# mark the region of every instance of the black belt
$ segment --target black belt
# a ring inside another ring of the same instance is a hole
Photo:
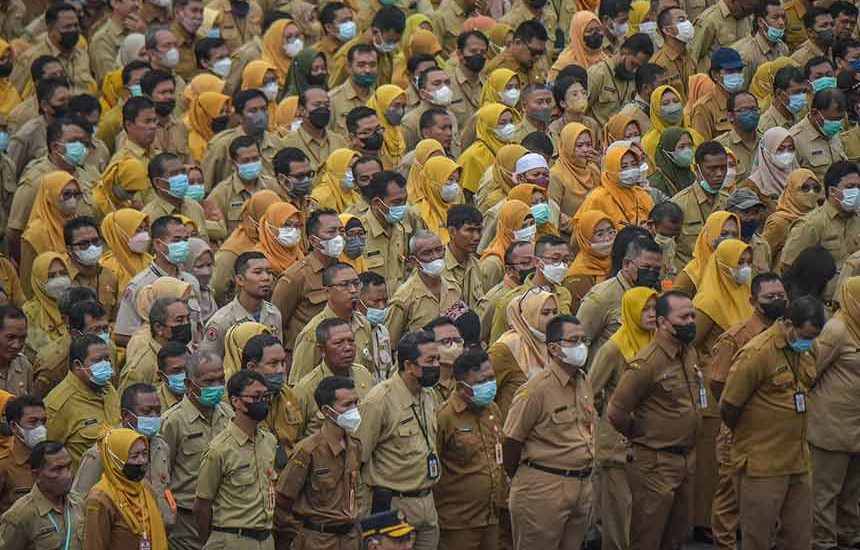
[[[241,537],[249,538],[261,541],[268,539],[271,535],[271,531],[267,529],[259,529],[237,528],[222,527],[212,526],[213,531],[228,533],[237,535]]]
[[[402,498],[421,498],[426,496],[430,494],[432,489],[429,488],[413,491],[408,491],[400,492],[402,491],[391,490],[392,496]]]
[[[355,523],[329,524],[320,524],[314,523],[304,518],[303,523],[303,527],[312,531],[324,534],[346,535],[355,531]]]
[[[188,515],[193,515],[193,511],[190,509],[177,506],[177,512]]]
[[[681,456],[685,456],[690,453],[692,449],[691,447],[675,446],[671,446],[667,447],[661,448],[655,450],[677,455]]]
[[[523,463],[530,467],[544,472],[566,477],[584,479],[590,477],[592,472],[591,468],[588,468],[576,470],[570,470],[560,469],[542,465],[526,459]]]

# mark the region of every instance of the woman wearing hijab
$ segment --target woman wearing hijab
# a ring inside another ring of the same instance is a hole
[[[242,208],[241,215],[242,223],[231,234],[218,250],[215,256],[215,267],[211,283],[215,296],[216,303],[222,305],[230,301],[233,296],[232,282],[235,274],[234,269],[234,263],[240,254],[254,250],[259,241],[259,225],[267,208],[271,205],[282,201],[278,194],[270,190],[262,190],[255,193],[247,200]]]
[[[378,119],[383,128],[383,145],[379,153],[379,157],[383,164],[384,169],[389,170],[393,169],[399,165],[406,151],[406,142],[400,125],[406,110],[406,92],[397,85],[382,85],[377,88],[366,103],[368,107],[375,110]]]
[[[301,260],[304,256],[302,248],[302,235],[303,223],[300,212],[291,203],[277,202],[267,208],[259,224],[259,242],[255,249],[263,253],[270,262],[273,273],[276,278],[295,262]]]
[[[194,77],[183,90],[181,100],[182,108],[185,113],[183,120],[188,126],[188,115],[194,100],[201,94],[205,92],[223,93],[226,85],[225,81],[209,73],[201,73]]]
[[[360,219],[351,214],[343,213],[338,216],[344,226],[345,236],[345,242],[344,251],[340,256],[339,261],[352,266],[358,274],[364,273],[367,269],[363,254],[366,246],[366,231]]]
[[[511,144],[503,145],[497,152],[494,164],[491,169],[485,171],[479,183],[477,192],[474,197],[476,207],[484,214],[499,203],[505,200],[511,190],[516,184],[513,180],[513,175],[517,161],[529,152],[526,148],[519,144]]]
[[[775,127],[769,129],[762,135],[754,157],[753,166],[749,179],[754,185],[753,189],[765,203],[767,213],[773,212],[777,202],[785,190],[789,175],[799,167],[795,157],[795,142],[790,132],[782,127]]]
[[[252,337],[262,334],[271,334],[269,328],[259,323],[253,322],[243,322],[228,329],[224,338],[224,358],[223,363],[225,379],[227,380],[243,368],[242,355],[245,346]]]
[[[416,13],[407,17],[404,31],[401,39],[402,51],[395,56],[392,83],[406,90],[409,83],[409,79],[406,68],[408,60],[415,54],[428,54],[437,58],[437,64],[440,68],[445,66],[445,61],[441,56],[443,48],[433,31],[432,21],[428,16],[422,13]]]
[[[215,134],[227,128],[228,118],[230,110],[230,98],[223,94],[215,92],[203,92],[193,100],[188,116],[188,143],[193,161],[197,163],[201,163],[210,143]]]
[[[527,380],[544,369],[550,362],[545,342],[545,333],[548,322],[558,314],[558,306],[556,298],[550,293],[538,288],[534,288],[511,300],[506,310],[511,329],[502,334],[488,349],[490,360],[496,373],[497,385],[496,401],[504,415],[509,410],[515,393]]]
[[[569,32],[570,43],[561,53],[549,72],[548,80],[554,80],[560,71],[570,65],[574,64],[587,68],[609,58],[607,54],[603,49],[603,28],[597,15],[592,11],[583,10],[576,13],[571,20]]]
[[[773,80],[777,72],[781,69],[787,66],[791,66],[798,67],[797,63],[789,57],[779,57],[772,61],[766,62],[758,66],[750,82],[749,91],[756,97],[759,106],[760,112],[764,113],[769,107],[773,100]]]
[[[269,131],[275,131],[277,127],[277,101],[279,94],[279,87],[278,76],[275,67],[267,62],[260,60],[254,60],[247,64],[242,72],[241,90],[256,89],[261,91],[265,94],[268,101],[269,125]]]
[[[101,220],[109,213],[125,208],[132,208],[134,204],[134,197],[136,193],[147,191],[151,188],[145,166],[140,160],[129,156],[112,162],[103,173],[92,189],[93,211],[97,220]]]
[[[142,321],[141,325],[135,330],[126,346],[126,356],[130,359],[130,363],[145,350],[152,338],[150,330],[149,315],[153,304],[158,300],[164,298],[175,298],[188,302],[192,297],[192,284],[172,277],[160,277],[150,284],[140,288],[135,298],[135,308]]]
[[[106,215],[101,224],[101,233],[107,247],[99,262],[101,269],[98,292],[100,301],[107,311],[110,319],[114,319],[121,299],[130,280],[153,261],[148,251],[150,243],[148,216],[139,210],[124,208]]]
[[[313,48],[305,48],[299,52],[293,60],[289,75],[287,80],[286,95],[290,96],[297,95],[303,90],[311,86],[319,86],[328,89],[328,72],[326,59],[324,54]]]
[[[81,188],[73,175],[63,171],[55,171],[45,175],[38,190],[33,209],[30,214],[29,222],[22,236],[20,273],[29,274],[36,256],[50,251],[66,255],[66,249],[63,230],[65,223],[76,216],[78,205],[82,200]],[[33,296],[29,278],[25,276],[22,282],[26,296]]]
[[[497,54],[502,52],[505,48],[509,47],[513,40],[514,28],[506,23],[497,22],[487,31],[487,36],[490,42],[487,54],[488,61],[494,58]]]
[[[498,219],[495,238],[481,255],[480,265],[483,288],[491,288],[503,280],[505,272],[504,255],[507,249],[513,242],[518,241],[534,242],[536,231],[534,217],[529,206],[524,202],[517,200],[507,200],[501,208]]]
[[[738,215],[724,211],[717,211],[708,216],[703,230],[699,233],[694,247],[692,260],[681,269],[673,284],[673,289],[680,290],[693,297],[696,293],[708,261],[714,250],[722,240],[739,238],[741,225]]]
[[[423,182],[424,174],[423,170],[424,166],[429,159],[436,156],[445,156],[445,152],[443,147],[436,139],[423,139],[416,145],[414,159],[410,166],[407,178],[407,199],[412,205],[420,198],[423,187]]]
[[[563,284],[572,295],[571,311],[577,311],[581,301],[592,287],[606,279],[611,269],[611,261],[610,254],[616,233],[611,220],[604,213],[597,211],[589,211],[584,214],[574,229],[574,234],[578,249],[578,253],[566,272]]]
[[[683,128],[673,126],[665,129],[662,133],[655,155],[655,170],[648,178],[649,185],[667,196],[672,197],[682,190],[690,186],[696,179],[695,175],[691,168],[693,157],[693,142],[690,132]]]
[[[35,260],[29,273],[29,282],[33,290],[33,296],[22,306],[28,322],[26,346],[32,351],[32,356],[37,355],[39,351],[55,341],[67,335],[68,331],[64,322],[58,306],[58,300],[71,285],[68,266],[65,256],[55,252],[50,251],[39,255]]]
[[[359,155],[354,150],[341,148],[336,150],[331,153],[318,177],[318,182],[311,194],[311,198],[323,208],[330,208],[340,213],[345,211],[355,203],[360,202],[361,198],[355,188],[354,174],[351,169]]]
[[[640,142],[643,135],[643,132],[638,123],[633,117],[625,114],[618,113],[609,118],[604,128],[603,133],[603,143],[608,145],[620,140],[628,140],[636,142]]]
[[[151,488],[144,480],[149,459],[148,440],[145,436],[131,429],[110,429],[98,443],[103,471],[101,479],[90,491],[87,497],[84,543],[84,548],[96,550],[168,550],[165,528]]]
[[[645,222],[654,204],[648,192],[639,185],[642,177],[639,167],[643,160],[633,147],[622,144],[607,151],[601,176],[601,185],[593,190],[585,199],[574,216],[573,223],[578,223],[581,216],[590,210],[602,211],[613,223],[617,229],[630,224],[641,224]]]
[[[463,196],[459,181],[462,168],[455,162],[446,156],[437,156],[431,158],[425,163],[421,183],[420,198],[413,205],[428,229],[439,236],[443,246],[447,244],[450,238],[447,228],[447,217],[449,208],[453,204],[463,202]]]
[[[767,217],[762,232],[763,237],[771,247],[772,257],[778,259],[786,241],[792,223],[814,209],[824,201],[823,187],[815,174],[807,169],[802,168],[792,171],[787,180],[787,184],[777,203],[775,211]]]
[[[517,117],[511,109],[499,103],[492,103],[480,108],[476,114],[478,118],[476,128],[477,140],[464,151],[457,161],[463,168],[461,179],[461,184],[464,190],[468,192],[469,197],[476,192],[477,186],[486,170],[493,164],[496,154],[501,147],[512,140],[516,130]]]
[[[14,107],[21,103],[22,99],[14,85],[11,82],[8,76],[0,77],[0,115],[6,117]],[[0,39],[0,61],[12,63],[14,54],[9,43],[4,40]]]
[[[483,84],[480,99],[479,108],[495,103],[499,103],[507,106],[513,110],[517,119],[521,118],[517,108],[521,91],[519,78],[515,72],[506,68],[497,68],[490,73]],[[477,137],[478,112],[475,112],[468,118],[461,131],[460,144],[464,150],[474,143]]]
[[[280,19],[271,25],[264,34],[261,40],[261,59],[274,66],[278,76],[278,80],[281,86],[286,88],[287,83],[287,79],[293,60],[292,56],[288,56],[285,50],[285,35],[289,27],[291,35],[301,32],[298,26],[292,19]],[[301,48],[292,55],[294,56],[298,54]]]
[[[651,96],[650,103],[650,118],[652,126],[642,139],[642,145],[645,152],[653,164],[662,133],[669,127],[673,126],[682,127],[688,132],[693,140],[694,149],[705,140],[700,134],[691,128],[683,127],[683,104],[680,93],[671,86],[665,85],[655,89]]]
[[[519,200],[530,206],[531,211],[534,217],[537,228],[535,240],[545,235],[551,234],[559,235],[558,225],[559,215],[558,206],[549,201],[546,188],[539,185],[526,183],[519,183],[510,192],[508,196],[508,200]],[[493,230],[495,230],[495,224],[493,224]]]
[[[200,292],[197,298],[201,324],[205,325],[217,308],[214,298],[214,290],[210,287],[214,269],[214,255],[209,243],[197,237],[191,237],[189,241],[189,251],[187,260],[183,264],[183,270],[193,275],[199,283]]]
[[[301,123],[301,119],[296,118],[298,107],[298,95],[294,96],[289,96],[283,99],[278,105],[276,112],[276,128],[275,132],[281,137],[286,137],[297,130]]]
[[[578,123],[569,123],[563,128],[559,145],[559,158],[550,170],[549,196],[560,208],[560,231],[569,238],[572,230],[571,221],[588,194],[600,184],[600,172],[594,161],[593,136],[587,127]]]

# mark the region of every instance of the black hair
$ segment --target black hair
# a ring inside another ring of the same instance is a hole
[[[125,86],[129,86],[134,72],[142,70],[152,71],[152,67],[145,61],[134,59],[122,68],[121,75],[122,84]]]
[[[533,131],[526,135],[521,141],[521,145],[532,153],[536,153],[548,158],[552,158],[555,152],[551,139],[546,133],[539,131]]]
[[[512,256],[515,252],[517,248],[531,244],[525,241],[514,241],[506,248],[504,255],[504,265],[511,265],[512,260]]]
[[[69,364],[71,369],[72,365],[77,361],[83,364],[87,357],[89,352],[89,348],[96,345],[103,346],[108,346],[99,336],[86,333],[78,337],[73,339],[69,349]]]
[[[69,98],[68,107],[69,112],[83,119],[84,116],[94,112],[101,113],[101,105],[97,97],[83,92],[82,94],[76,94]],[[89,123],[87,126],[91,126]]]
[[[319,20],[321,25],[325,25],[334,22],[337,12],[343,9],[351,9],[347,5],[341,2],[336,1],[334,2],[330,2],[324,5],[319,14]]]
[[[175,77],[169,72],[158,69],[152,69],[145,74],[140,83],[142,93],[148,96],[151,96],[157,86],[163,82],[168,81],[175,83],[176,81]]]
[[[140,394],[157,393],[157,389],[153,386],[151,384],[139,382],[130,385],[123,390],[120,403],[122,411],[128,411],[133,413],[134,409],[137,404],[138,397]]]
[[[754,100],[758,107],[758,101],[752,93],[748,91],[742,90],[741,91],[730,93],[727,100],[727,110],[734,113],[737,99],[741,96],[746,95],[751,96]],[[777,1],[779,0],[772,0]]]
[[[320,381],[313,394],[315,403],[320,411],[325,405],[330,407],[336,402],[336,390],[355,389],[355,383],[352,378],[341,376],[328,376]]]
[[[283,19],[293,19],[292,15],[286,11],[278,10],[268,10],[263,14],[263,18],[261,26],[261,36],[276,22]]]
[[[397,344],[398,371],[403,371],[407,361],[417,364],[417,358],[421,355],[420,346],[435,342],[435,336],[432,331],[420,330],[405,333]]]
[[[73,218],[64,224],[63,229],[64,241],[67,246],[72,246],[73,242],[73,237],[74,231],[87,227],[95,228],[98,235],[101,236],[98,224],[95,219],[90,216],[82,216]]]
[[[154,221],[150,227],[150,234],[153,240],[163,238],[167,236],[169,227],[173,225],[182,225],[183,223],[181,219],[175,216],[170,215],[166,216],[161,216]]]
[[[177,341],[171,340],[164,344],[160,349],[157,355],[157,362],[158,370],[162,372],[166,371],[167,360],[172,358],[185,356],[190,353],[187,346]]]
[[[175,297],[165,297],[155,300],[148,313],[150,329],[151,334],[155,337],[156,325],[166,326],[168,315],[168,308],[177,303],[186,304],[182,299]]]
[[[308,162],[309,160],[306,154],[301,149],[294,147],[285,147],[276,153],[273,160],[273,168],[276,174],[285,175],[289,175],[290,171],[290,163],[299,162]]]
[[[751,286],[751,295],[754,299],[761,290],[761,287],[765,284],[776,281],[783,283],[782,278],[777,274],[773,272],[761,272],[752,279]]]
[[[328,92],[325,87],[317,85],[309,85],[305,86],[300,90],[298,95],[299,99],[298,103],[300,107],[306,107],[308,103],[307,96],[307,92],[314,90],[319,90],[328,95]]]
[[[92,288],[83,286],[72,286],[72,287],[65,289],[58,302],[58,307],[62,315],[68,316],[70,310],[72,305],[78,302],[85,301],[98,301],[99,299],[96,293]]]
[[[656,303],[656,316],[666,318],[670,313],[672,308],[670,302],[671,298],[685,299],[690,300],[690,297],[686,293],[679,290],[670,290],[658,296]]]
[[[433,331],[436,327],[447,326],[456,326],[454,321],[451,317],[442,315],[435,318],[423,326],[421,330],[428,331]]]
[[[64,446],[62,442],[47,440],[39,443],[33,447],[30,454],[29,463],[31,469],[36,470],[40,469],[45,465],[47,456],[53,456],[64,450]]]
[[[378,157],[374,156],[366,155],[362,155],[356,159],[356,161],[353,166],[353,171],[357,166],[366,164],[372,162],[377,164],[378,170],[381,171],[385,168],[384,167],[381,161]],[[432,110],[431,108],[427,111]]]
[[[393,31],[402,34],[405,28],[406,18],[404,12],[395,6],[384,5],[375,15],[372,20],[371,27],[378,30],[382,33]]]
[[[232,375],[227,383],[227,393],[230,398],[237,397],[241,397],[241,395],[253,382],[257,382],[264,386],[267,386],[265,379],[262,375],[254,371],[247,369],[242,369],[233,375]]]
[[[256,88],[251,88],[253,89],[241,90],[234,94],[232,100],[236,113],[242,114],[245,106],[247,102],[255,98],[259,98],[268,103],[266,96],[262,91]]]
[[[351,270],[355,272],[355,268],[351,265],[340,261],[335,261],[324,269],[322,277],[322,284],[326,287],[331,286],[336,276],[343,270]]]
[[[373,54],[378,57],[378,53],[375,48],[367,44],[358,43],[352,46],[351,46],[347,53],[347,61],[350,65],[354,60],[355,56],[358,54]]]
[[[249,362],[253,362],[257,363],[261,361],[266,348],[276,345],[282,344],[279,339],[273,335],[268,333],[262,333],[254,336],[247,341],[242,351],[242,362],[243,368]]]
[[[425,69],[418,75],[416,84],[418,89],[425,89],[430,73],[441,72],[447,77],[445,70],[435,65]]]
[[[790,302],[806,295],[820,298],[823,294],[828,283],[838,273],[836,264],[830,252],[819,244],[802,250],[790,267],[783,274],[783,280]]]
[[[48,28],[52,27],[57,23],[60,13],[70,11],[74,13],[77,19],[77,12],[71,4],[64,2],[58,2],[51,5],[46,9],[44,16],[45,23]]]
[[[40,55],[30,64],[30,72],[31,80],[35,83],[43,79],[43,71],[45,66],[51,63],[57,63],[62,65],[61,61],[57,57],[50,55]]]
[[[472,30],[459,33],[457,40],[457,49],[462,52],[465,49],[468,39],[473,37],[482,40],[489,49],[489,40],[485,34],[478,30]]]
[[[453,361],[453,375],[455,380],[460,381],[465,380],[469,373],[480,371],[483,364],[489,361],[489,355],[482,349],[465,351]]]
[[[394,183],[401,188],[406,188],[406,179],[403,175],[396,171],[388,170],[383,170],[372,177],[370,183],[362,189],[362,195],[369,201],[375,198],[383,199],[387,195],[387,191],[390,184]]]
[[[446,225],[449,228],[460,229],[467,224],[474,224],[481,225],[483,222],[483,216],[479,210],[473,206],[462,204],[457,204],[450,207],[447,214]]]
[[[699,145],[695,153],[695,160],[698,166],[704,162],[706,156],[728,155],[723,145],[716,141],[711,141],[707,141]]]
[[[77,117],[65,117],[60,119],[56,119],[47,126],[46,135],[46,142],[49,146],[62,140],[63,128],[67,126],[77,126],[86,131],[84,127],[85,123]]]
[[[464,341],[464,349],[480,347],[481,339],[481,322],[476,312],[470,309],[464,312],[455,319],[455,325]]]
[[[557,77],[552,89],[553,95],[556,105],[561,106],[561,103],[565,101],[567,91],[573,84],[578,83],[587,89],[587,81],[586,81],[574,76]]]
[[[339,317],[324,319],[315,329],[315,337],[317,345],[323,345],[328,338],[332,329],[341,326],[348,326],[351,330],[351,325],[345,320]]]
[[[829,65],[831,69],[835,70],[835,66],[832,60],[827,57],[821,56],[815,56],[808,60],[804,66],[804,75],[806,79],[809,79],[811,72],[812,68],[825,63]]]
[[[754,8],[753,13],[754,17],[757,18],[759,17],[763,19],[767,17],[768,13],[768,7],[781,7],[781,3],[780,0],[759,0]]]
[[[362,291],[368,287],[373,286],[377,286],[386,285],[387,283],[384,277],[376,272],[370,271],[366,271],[358,275],[362,285]]]
[[[366,106],[358,106],[349,111],[346,116],[346,123],[347,129],[350,134],[354,134],[358,129],[358,123],[359,121],[372,116],[376,118],[376,112],[372,109]]]
[[[835,0],[830,6],[830,13],[834,19],[843,14],[845,14],[851,17],[858,17],[858,7],[852,3],[841,0]]]
[[[338,213],[334,210],[330,208],[319,208],[309,215],[305,228],[308,236],[318,236],[317,234],[321,226],[320,218],[324,216],[333,216],[337,217]]]
[[[265,260],[266,256],[262,252],[254,250],[244,252],[239,255],[234,262],[234,272],[236,276],[243,275],[247,270],[251,261],[260,259]]]
[[[826,15],[830,16],[830,12],[826,8],[814,6],[807,10],[803,17],[803,21],[805,29],[813,29],[816,19],[820,16]]]
[[[414,76],[418,66],[423,63],[428,62],[433,62],[434,66],[436,65],[436,61],[434,56],[429,54],[423,53],[419,53],[411,56],[407,61],[406,69],[409,74]]]
[[[423,131],[435,125],[437,116],[441,116],[450,117],[451,116],[448,111],[439,107],[431,107],[422,113],[419,122],[419,129]]]
[[[165,177],[166,172],[165,163],[172,161],[181,161],[180,157],[173,153],[168,152],[164,152],[156,155],[149,163],[147,169],[148,179],[153,180]]]
[[[787,307],[783,318],[790,320],[795,328],[799,330],[808,323],[818,329],[822,329],[826,321],[825,311],[821,300],[811,295],[806,295],[796,299],[792,299]]]
[[[6,403],[5,410],[5,417],[7,422],[14,422],[19,423],[24,413],[24,409],[27,407],[39,407],[44,408],[45,406],[42,399],[30,394],[24,394],[13,398]]]
[[[256,147],[259,152],[259,145],[256,139],[250,136],[245,135],[241,135],[232,140],[229,146],[228,152],[231,159],[235,160],[237,154],[239,149],[250,147]]]
[[[625,50],[635,55],[644,54],[650,58],[654,53],[654,47],[650,37],[646,34],[642,33],[636,33],[626,39],[621,46],[621,50]]]
[[[655,205],[649,214],[649,219],[652,220],[655,225],[658,225],[664,221],[668,221],[682,223],[684,218],[684,212],[677,204],[670,201],[665,201]]]
[[[631,8],[631,0],[601,0],[598,15],[601,21],[605,17],[614,18],[620,13],[629,12]]]
[[[823,181],[828,193],[831,188],[838,186],[842,179],[844,177],[851,174],[856,174],[860,175],[860,169],[856,163],[849,161],[836,161],[827,169]]]
[[[834,105],[843,110],[847,109],[847,100],[844,92],[837,88],[825,88],[815,93],[812,102],[812,108],[818,111],[829,109]]]
[[[672,10],[681,10],[682,8],[678,5],[674,5],[663,8],[657,15],[656,20],[658,30],[663,37],[666,34],[663,32],[663,28],[669,26],[672,13]]]
[[[58,88],[71,88],[69,81],[64,78],[48,78],[35,82],[37,101],[40,103],[44,101],[50,101]]]
[[[559,342],[563,336],[563,328],[565,324],[569,324],[580,325],[581,323],[574,315],[568,314],[560,314],[551,319],[548,323],[546,329],[546,343]]]
[[[534,40],[546,42],[549,38],[545,27],[537,21],[531,20],[527,20],[520,24],[516,29],[513,36],[514,39],[526,44]]]
[[[588,78],[587,70],[583,67],[576,64],[572,64],[559,71],[556,82],[563,78],[573,78],[581,82],[587,90]]]
[[[792,83],[804,84],[805,78],[799,68],[791,65],[780,68],[774,75],[773,84],[774,91],[781,90],[786,91]]]
[[[126,101],[122,108],[123,122],[123,128],[125,128],[128,124],[136,122],[139,115],[146,110],[154,110],[154,103],[149,99],[145,97],[132,97]]]
[[[549,246],[568,245],[568,241],[555,234],[548,234],[540,237],[535,244],[535,255],[540,256],[545,248]]]
[[[196,40],[194,47],[195,58],[197,61],[197,67],[201,69],[203,68],[202,61],[210,62],[210,57],[212,50],[226,45],[226,41],[222,38],[218,37],[205,37]]]
[[[68,322],[69,328],[81,332],[85,331],[86,319],[87,315],[95,320],[106,316],[107,312],[104,307],[100,302],[91,300],[73,302],[69,308],[68,317]]]
[[[658,78],[666,73],[666,70],[661,66],[650,62],[642,65],[636,70],[635,77],[635,88],[638,94],[647,86],[654,86]]]

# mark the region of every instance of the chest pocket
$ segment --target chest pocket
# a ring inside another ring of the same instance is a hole
[[[253,465],[249,463],[237,466],[229,475],[229,479],[232,485],[243,487],[249,486],[255,483],[256,477]]]
[[[408,453],[412,454],[419,453],[421,449],[421,434],[416,421],[414,419],[407,424],[401,425],[397,428],[398,443],[398,447]]]
[[[556,425],[568,425],[576,421],[576,416],[575,411],[570,408],[566,408],[563,410],[557,410],[552,412],[550,416],[552,423]]]
[[[481,442],[479,437],[475,432],[475,427],[468,431],[457,430],[454,435],[454,445],[455,447],[454,460],[459,463],[465,465],[471,463],[474,456],[481,448]]]
[[[794,376],[790,371],[786,369],[771,376],[769,380],[770,385],[780,390],[786,391],[789,389],[793,388],[794,380]]]
[[[832,157],[830,153],[829,147],[815,147],[810,149],[808,161],[811,166],[818,167],[828,165],[832,163]]]
[[[90,442],[97,442],[102,429],[102,424],[96,420],[92,422],[93,419],[87,419],[80,422],[79,436],[85,441]]]
[[[365,253],[365,262],[368,268],[372,269],[376,269],[384,267],[385,262],[385,257],[384,250],[380,249],[375,250],[370,250]]]
[[[244,201],[238,200],[233,200],[228,204],[227,213],[227,217],[228,221],[233,222],[240,223],[242,219],[241,211],[244,205]]]
[[[328,468],[315,469],[311,474],[311,488],[314,500],[320,504],[330,504],[337,496],[336,491],[337,483],[337,479],[334,472]]]
[[[182,455],[189,457],[202,454],[206,447],[206,439],[203,433],[197,433],[195,434],[190,434],[184,441],[180,448]]]
[[[613,104],[619,104],[620,90],[614,86],[608,85],[604,85],[601,90],[598,96],[597,103],[602,106],[607,106]]]
[[[310,303],[314,305],[318,305],[322,304],[327,301],[327,294],[324,288],[311,290],[307,292],[307,298]]]

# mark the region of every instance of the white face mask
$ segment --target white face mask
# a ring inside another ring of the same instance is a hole
[[[744,266],[742,267],[733,269],[733,277],[736,283],[740,285],[744,285],[748,283],[751,279],[752,274],[752,270],[751,266]]]
[[[279,87],[277,82],[272,81],[264,85],[261,90],[266,96],[269,101],[273,101],[276,97],[279,91]]]
[[[295,57],[304,47],[303,39],[299,38],[294,39],[285,43],[283,48],[286,55],[291,58]]]
[[[498,127],[494,130],[498,138],[502,141],[507,143],[511,141],[516,133],[517,129],[516,125],[512,123],[508,123],[503,126]]]
[[[556,284],[560,283],[563,279],[569,265],[565,262],[560,262],[555,264],[545,264],[541,271],[548,280]]]
[[[500,99],[502,103],[510,107],[516,106],[519,100],[520,94],[520,90],[517,88],[512,88],[499,93]]]
[[[170,48],[169,50],[161,54],[161,62],[165,67],[170,68],[174,68],[178,65],[180,58],[180,51],[176,48]]]
[[[639,32],[647,34],[651,34],[656,33],[657,29],[657,23],[654,21],[646,21],[639,24]]]
[[[440,196],[443,201],[447,203],[451,203],[455,201],[459,196],[460,190],[460,185],[456,182],[447,182],[442,188],[440,192]]]
[[[357,407],[354,407],[342,413],[337,415],[335,422],[337,425],[349,433],[355,433],[357,430],[361,423],[361,417]]]
[[[685,43],[688,43],[692,41],[694,36],[694,28],[693,24],[688,20],[684,20],[686,21],[679,22],[676,26],[678,32],[677,37],[679,40]]]
[[[857,208],[860,201],[860,188],[851,188],[842,190],[841,207],[847,212],[854,212]]]
[[[795,153],[791,151],[785,151],[787,152],[778,153],[773,156],[774,162],[782,168],[787,168],[791,166],[794,162],[795,158]]]
[[[96,265],[103,253],[103,247],[100,245],[92,245],[85,249],[75,253],[80,263],[89,266]]]
[[[433,103],[440,106],[446,106],[450,104],[453,98],[453,92],[449,86],[445,85],[431,92],[431,94]]]
[[[63,292],[71,286],[71,279],[67,276],[60,276],[49,279],[45,284],[45,294],[57,301],[61,295],[62,296]]]
[[[223,78],[227,78],[230,73],[232,65],[232,60],[228,57],[219,60],[215,62],[212,66],[212,72],[217,75]]]
[[[323,254],[333,258],[338,258],[342,254],[345,244],[344,236],[338,235],[330,239],[320,241],[320,249]]]
[[[31,449],[41,442],[45,441],[47,437],[47,429],[45,425],[40,425],[30,429],[26,429],[22,427],[18,426],[21,432],[20,439]]]
[[[445,263],[444,259],[440,258],[427,262],[419,262],[422,272],[431,277],[437,277],[441,276],[442,272],[444,271]]]
[[[141,231],[129,239],[128,244],[130,250],[137,253],[141,253],[146,252],[149,248],[150,243],[151,239],[150,235],[146,232]]]
[[[537,227],[534,225],[522,228],[518,230],[514,231],[514,240],[518,242],[532,242],[535,238]]]
[[[619,183],[623,186],[628,187],[632,187],[639,183],[641,179],[641,172],[639,167],[635,167],[633,168],[629,168],[621,171],[619,175]]]
[[[613,24],[611,31],[613,35],[617,38],[621,38],[625,37],[628,31],[629,27],[628,23],[617,24]]]
[[[300,233],[298,229],[294,227],[280,227],[278,230],[278,234],[276,239],[280,245],[287,247],[292,247],[299,243],[300,237]]]
[[[561,349],[564,354],[563,362],[569,366],[578,367],[585,365],[588,355],[588,348],[583,342],[572,347],[561,347]]]

